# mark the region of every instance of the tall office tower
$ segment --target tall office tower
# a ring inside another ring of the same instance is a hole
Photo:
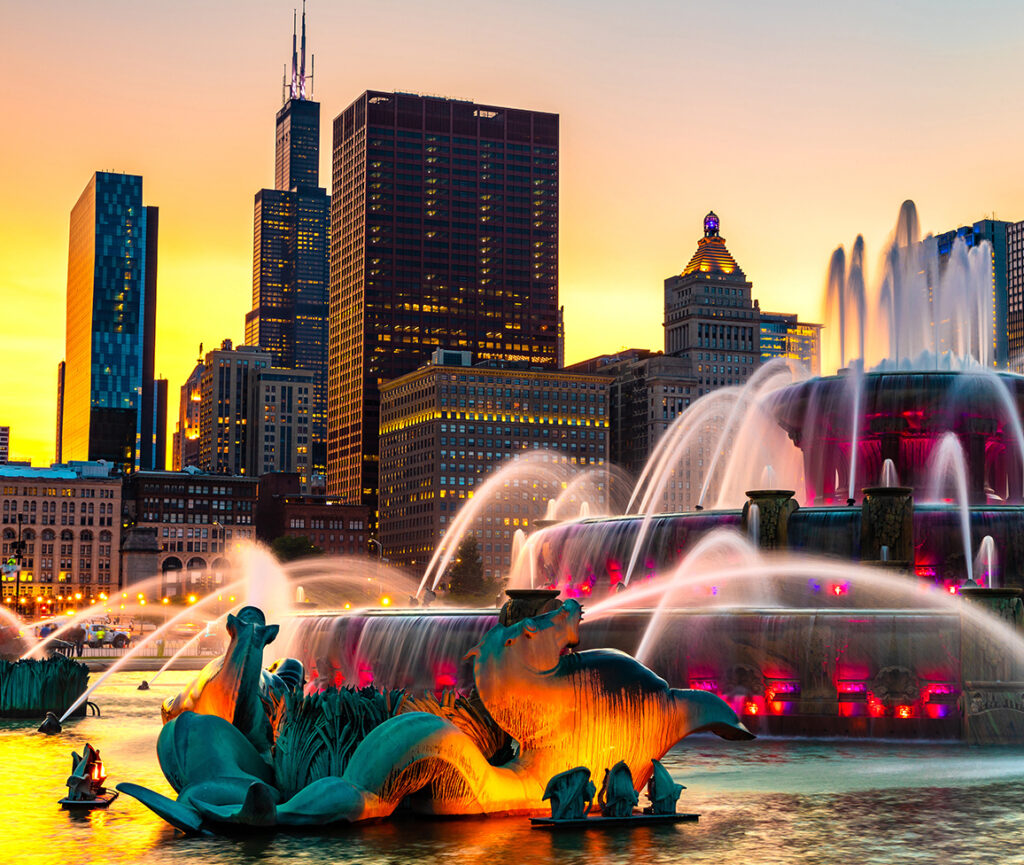
[[[312,473],[326,473],[328,280],[329,274],[328,239],[330,196],[319,185],[320,104],[307,98],[305,60],[305,15],[303,11],[301,53],[296,49],[294,29],[291,78],[286,100],[276,116],[275,189],[261,189],[254,198],[253,308],[245,317],[245,341],[270,353],[273,366],[310,371],[314,377],[309,440]],[[309,471],[301,480],[304,486],[309,482]]]
[[[796,314],[766,312],[762,311],[760,315],[760,345],[762,362],[766,362],[774,358],[787,358],[799,361],[810,374],[816,376],[821,374],[821,340],[820,335],[823,325],[814,323],[801,322]]]
[[[719,232],[719,218],[712,211],[704,218],[704,237],[698,240],[698,248],[682,273],[665,279],[665,354],[688,358],[692,375],[698,382],[698,397],[717,387],[744,384],[760,363],[760,313],[757,301],[751,298],[752,285],[728,250]]]
[[[309,478],[309,422],[314,376],[310,371],[271,368],[271,353],[249,346],[232,347],[231,340],[225,340],[219,350],[208,352],[200,376],[199,392],[198,467],[207,472],[254,476],[273,471],[295,472],[302,478]]]
[[[991,365],[1000,368],[1006,368],[1009,358],[1008,336],[1007,231],[1011,223],[1002,220],[982,219],[972,224],[939,234],[925,240],[925,246],[938,256],[938,267],[940,276],[950,260],[957,240],[961,238],[968,250],[978,246],[985,240],[990,244],[992,269],[992,328]]]
[[[644,349],[625,349],[613,355],[602,355],[568,366],[567,371],[607,376],[609,380],[609,461],[631,473],[635,477],[639,477],[659,440],[696,398],[698,387],[685,358],[667,356]],[[684,476],[679,484],[691,484],[694,478]],[[688,491],[689,487],[676,485]]]
[[[558,115],[412,94],[367,91],[334,119],[332,166],[328,493],[347,501],[367,504],[374,519],[378,487],[380,384],[416,369],[437,349],[471,351],[480,360],[522,361],[549,368],[556,365],[558,349]]]
[[[161,413],[159,391],[154,385],[158,209],[142,205],[142,177],[98,171],[89,182],[71,213],[67,292],[66,342],[61,441],[61,460],[107,460],[129,472],[141,468],[162,468],[165,463],[157,427]]]
[[[173,439],[172,458],[172,469],[178,472],[188,466],[199,466],[199,451],[201,388],[201,379],[205,366],[201,356],[180,391],[178,419]],[[200,356],[203,347],[200,343]]]
[[[63,360],[58,363],[57,374],[56,422],[55,443],[55,458],[54,462],[58,464],[63,462],[62,456],[63,446],[62,440],[63,432],[64,392],[66,364]]]
[[[1009,370],[1019,373],[1024,372],[1024,221],[1008,224],[1006,232],[1007,263],[1006,267],[1007,303],[1007,354]]]
[[[0,426],[0,465],[9,462],[9,450],[10,430],[10,426]]]

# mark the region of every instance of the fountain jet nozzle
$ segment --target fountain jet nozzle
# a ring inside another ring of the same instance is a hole
[[[56,715],[52,712],[47,712],[46,716],[41,724],[36,731],[49,735],[51,735],[62,732],[62,726]]]

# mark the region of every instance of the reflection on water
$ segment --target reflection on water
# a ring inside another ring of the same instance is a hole
[[[6,820],[0,848],[12,863],[111,863],[130,862],[277,863],[332,862],[401,863],[416,861],[521,865],[525,862],[594,863],[737,863],[1024,863],[1019,841],[1024,835],[1024,749],[984,749],[945,744],[760,740],[747,744],[694,737],[664,761],[676,779],[687,785],[680,807],[703,814],[699,824],[600,831],[532,831],[524,818],[488,819],[403,820],[319,833],[281,833],[232,838],[185,838],[134,800],[121,796],[109,810],[74,817],[55,805],[70,767],[70,751],[89,741],[100,749],[112,783],[128,779],[172,795],[154,758],[161,700],[180,689],[195,674],[171,673],[148,693],[135,690],[144,673],[113,676],[111,686],[98,694],[104,716],[69,723],[58,737],[44,737],[25,724],[0,721],[0,803]]]

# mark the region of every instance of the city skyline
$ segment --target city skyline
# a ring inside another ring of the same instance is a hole
[[[1024,184],[1009,146],[1024,130],[1024,121],[1004,109],[1020,99],[1013,49],[1023,11],[1001,5],[999,28],[984,13],[964,17],[950,4],[905,11],[867,3],[856,21],[822,8],[803,15],[799,4],[714,10],[646,2],[628,10],[599,4],[521,5],[512,20],[502,7],[451,3],[412,15],[401,3],[383,3],[360,11],[310,4],[310,39],[318,57],[313,97],[322,104],[324,126],[366,88],[435,92],[560,114],[562,128],[560,294],[566,309],[567,362],[633,345],[660,346],[663,275],[684,268],[702,215],[713,208],[727,224],[730,247],[744,267],[761,305],[822,321],[820,294],[831,249],[863,232],[874,265],[903,198],[917,200],[927,232],[991,216],[1013,220],[1024,218]],[[9,32],[20,36],[0,62],[14,88],[7,105],[24,123],[0,148],[3,163],[12,167],[0,192],[5,251],[0,257],[0,291],[13,327],[4,346],[29,373],[7,382],[0,407],[0,423],[11,426],[11,457],[45,465],[52,456],[55,406],[54,368],[63,355],[61,327],[31,327],[32,322],[62,322],[67,280],[68,219],[77,194],[95,170],[110,169],[143,175],[148,198],[162,206],[156,370],[176,393],[192,367],[198,343],[241,342],[243,314],[251,307],[252,190],[271,183],[270,114],[280,106],[280,67],[287,55],[291,5],[225,3],[188,13],[110,3],[87,9],[59,2],[42,9],[11,7]],[[959,99],[940,83],[968,74],[987,83]],[[321,135],[321,172],[330,157]],[[38,64],[38,46],[45,45],[48,63]],[[770,15],[774,39],[762,39]],[[975,158],[984,138],[987,159]]]

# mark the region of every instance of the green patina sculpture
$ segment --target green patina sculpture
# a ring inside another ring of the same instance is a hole
[[[638,804],[639,796],[633,785],[632,773],[625,761],[620,761],[612,767],[605,770],[602,787],[598,795],[598,801],[602,816],[619,818],[632,816],[634,807]]]
[[[590,770],[585,767],[578,767],[557,774],[550,779],[545,789],[543,799],[551,802],[551,819],[556,820],[578,820],[586,817],[592,807],[596,789],[591,777]]]
[[[685,787],[674,782],[671,776],[658,759],[652,759],[653,772],[647,786],[647,795],[651,804],[643,809],[645,814],[672,814],[676,813],[677,802],[682,791]]]
[[[296,661],[271,673],[261,670],[262,647],[274,636],[259,610],[244,609],[228,624],[232,639],[225,657],[210,665],[184,694],[165,704],[165,724],[158,741],[158,756],[165,775],[178,794],[176,802],[132,783],[117,788],[136,797],[174,825],[188,832],[224,824],[302,826],[388,817],[403,801],[419,813],[455,815],[540,812],[550,778],[578,768],[591,773],[607,766],[607,754],[620,756],[606,800],[619,807],[627,783],[636,804],[633,776],[645,782],[653,770],[651,762],[692,731],[708,730],[730,739],[753,738],[728,705],[712,693],[673,689],[632,657],[610,649],[565,653],[578,642],[581,605],[569,599],[555,609],[512,624],[495,626],[471,654],[481,710],[454,702],[423,712],[423,700],[403,700],[401,693],[349,692],[300,697]],[[518,754],[497,766],[489,762],[499,738],[489,728],[495,724],[518,743]]]
[[[0,661],[0,717],[37,718],[50,711],[60,716],[87,689],[89,669],[86,665],[59,654],[55,654],[43,660]],[[77,714],[82,715],[87,710],[84,703]]]

